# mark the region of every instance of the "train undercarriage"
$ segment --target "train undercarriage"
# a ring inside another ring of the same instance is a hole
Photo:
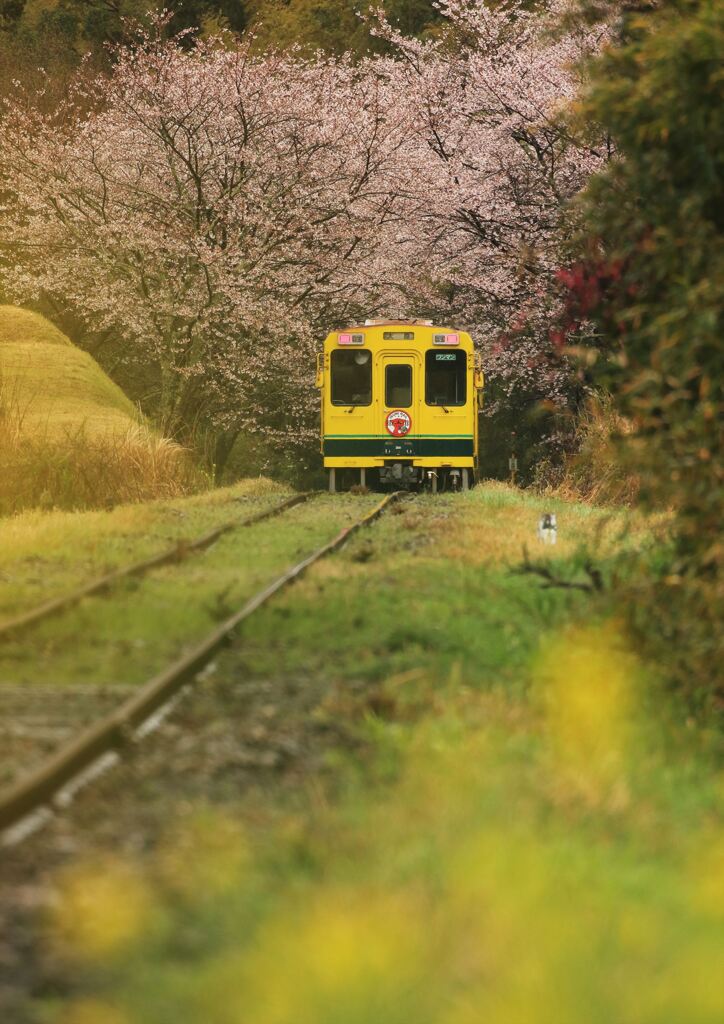
[[[359,486],[375,491],[393,491],[398,490],[425,491],[432,493],[467,491],[472,483],[473,470],[465,467],[438,467],[416,466],[410,462],[389,460],[383,466],[370,468],[333,467],[329,469],[329,492],[334,493]]]

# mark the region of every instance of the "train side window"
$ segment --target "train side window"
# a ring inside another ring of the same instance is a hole
[[[462,406],[466,404],[467,396],[467,354],[462,351],[449,352],[430,349],[426,352],[425,381],[426,404],[432,406]]]
[[[387,364],[385,378],[385,403],[388,408],[409,408],[412,404],[412,366],[408,364]]]
[[[333,405],[359,406],[370,405],[372,400],[372,363],[370,349],[340,350],[331,352],[331,401]]]

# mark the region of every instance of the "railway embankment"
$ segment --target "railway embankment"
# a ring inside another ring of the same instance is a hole
[[[689,1021],[717,1019],[717,859],[700,851],[722,849],[710,737],[679,722],[618,622],[614,578],[623,565],[655,543],[649,524],[634,515],[531,496],[494,484],[463,495],[403,500],[253,615],[151,733],[22,844],[2,850],[0,981],[11,1020],[27,1021],[59,1012],[62,1021],[234,1022],[419,1022],[465,1024],[483,1011],[502,1024],[518,1020],[589,1019],[591,992],[601,1020],[618,1019],[635,998],[644,1020],[659,1021],[662,1000]],[[198,558],[163,570],[135,590],[96,599],[70,613],[18,660],[27,688],[49,687],[56,628],[77,637],[77,658],[58,654],[57,693],[83,670],[88,693],[111,673],[90,673],[91,659],[133,685],[141,659],[107,661],[111,634],[83,649],[102,623],[113,623],[126,642],[149,612],[142,589],[152,583],[152,604],[236,599],[374,504],[374,496],[321,498],[225,539]],[[539,545],[536,530],[543,510],[558,514],[558,544]],[[162,645],[142,666],[169,653]]]
[[[0,514],[6,515],[29,508],[102,508],[133,501],[147,501],[160,497],[170,498],[202,489],[208,482],[187,450],[160,434],[90,355],[78,347],[54,325],[40,314],[0,303],[0,450],[3,456],[0,478]]]

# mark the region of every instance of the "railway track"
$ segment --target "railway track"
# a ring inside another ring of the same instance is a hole
[[[292,497],[276,505],[249,516],[239,517],[228,521],[199,536],[182,540],[147,559],[133,563],[91,580],[71,591],[45,601],[11,618],[0,622],[0,642],[4,637],[15,636],[25,629],[52,616],[63,613],[87,597],[108,593],[116,583],[124,579],[142,576],[153,569],[173,563],[178,563],[207,548],[224,535],[232,531],[254,525],[276,516],[293,507],[314,498],[317,492],[306,492]]]
[[[132,685],[77,685],[73,687],[12,685],[4,684],[0,689],[0,790],[14,783],[18,777],[17,765],[24,765],[22,772],[28,772],[41,763],[57,749],[103,714],[109,713],[138,689]]]
[[[397,492],[387,496],[362,517],[343,529],[333,538],[290,567],[257,592],[191,649],[151,678],[118,706],[105,714],[61,746],[34,771],[0,791],[0,845],[15,845],[38,828],[69,800],[79,788],[117,760],[124,748],[141,740],[174,704],[183,688],[197,679],[213,656],[228,642],[236,629],[280,591],[296,580],[314,563],[340,549],[351,535],[373,522],[401,495]],[[194,542],[208,544],[226,530],[260,521],[306,499],[310,495],[302,495],[240,523],[225,524]],[[119,570],[108,578],[94,581],[94,585],[102,584],[91,593],[101,592],[128,571]],[[157,560],[166,554],[128,568],[133,572],[141,572],[163,562]],[[65,597],[72,603],[80,600],[90,591],[85,587]],[[39,616],[51,615],[71,605],[63,604]]]

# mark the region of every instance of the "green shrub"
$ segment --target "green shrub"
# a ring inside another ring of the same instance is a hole
[[[597,374],[614,396],[617,410],[633,424],[623,449],[640,477],[640,499],[650,510],[671,507],[676,511],[674,556],[654,584],[653,602],[643,623],[640,604],[634,617],[657,646],[677,650],[685,675],[711,689],[716,673],[716,634],[722,607],[721,564],[722,461],[721,452],[722,299],[724,295],[724,206],[720,192],[724,173],[724,103],[721,55],[724,51],[724,7],[713,0],[676,0],[644,15],[634,13],[624,20],[618,44],[608,48],[591,67],[591,85],[578,113],[585,121],[602,127],[614,141],[618,155],[591,183],[582,201],[586,230],[583,261],[564,277],[577,320],[593,318],[604,334]]]

